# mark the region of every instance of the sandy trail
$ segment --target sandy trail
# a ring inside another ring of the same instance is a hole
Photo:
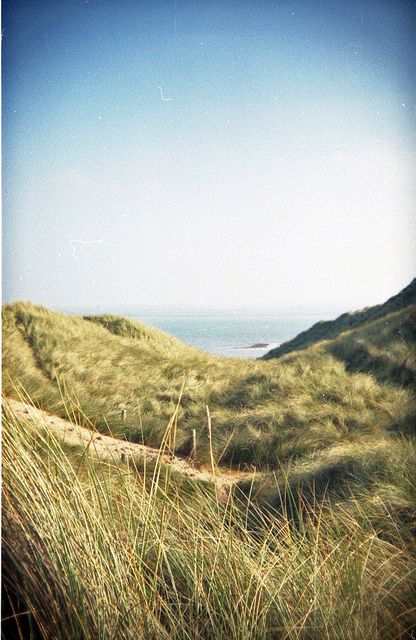
[[[8,399],[3,402],[17,417],[32,421],[38,428],[45,429],[51,433],[58,439],[71,446],[84,448],[92,455],[103,461],[141,464],[145,461],[155,461],[159,458],[163,464],[169,465],[176,471],[195,480],[212,483],[223,492],[237,482],[252,476],[252,473],[234,471],[227,473],[213,472],[209,469],[196,467],[186,459],[180,458],[168,452],[162,452],[158,449],[144,445],[132,443],[99,433],[38,409],[29,404],[12,399]]]

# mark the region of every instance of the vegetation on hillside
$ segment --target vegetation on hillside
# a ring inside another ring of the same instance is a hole
[[[415,622],[416,571],[414,506],[415,502],[414,443],[399,439],[390,458],[368,450],[367,471],[378,470],[373,484],[355,494],[346,492],[337,502],[314,494],[293,497],[291,483],[281,485],[282,499],[273,512],[263,511],[236,489],[224,504],[198,484],[191,495],[156,466],[149,483],[133,468],[95,462],[84,454],[65,451],[52,436],[8,412],[4,422],[4,489],[3,550],[5,589],[14,607],[20,597],[22,613],[13,621],[16,634],[29,614],[30,637],[45,640],[100,639],[261,640],[267,639],[306,640],[388,640],[410,638]],[[2,628],[11,630],[11,619]]]
[[[147,469],[90,459],[88,450],[60,445],[48,430],[6,409],[4,424],[4,570],[15,634],[38,639],[131,638],[318,640],[411,639],[416,632],[416,550],[415,417],[416,304],[410,304],[413,285],[384,305],[360,313],[351,327],[339,322],[334,335],[327,332],[309,345],[276,358],[255,361],[220,358],[196,350],[161,332],[129,319],[111,316],[71,317],[28,303],[17,303],[3,306],[3,389],[8,397],[23,397],[39,407],[91,429],[187,456],[192,452],[192,429],[197,430],[197,448],[192,458],[195,465],[240,468],[253,474],[237,483],[225,503],[206,484],[182,478],[159,463]]]
[[[276,358],[288,353],[304,349],[317,342],[335,338],[343,332],[351,329],[361,327],[366,324],[384,317],[394,312],[416,304],[416,277],[411,283],[396,295],[388,299],[385,303],[366,308],[359,311],[344,313],[334,320],[318,322],[310,328],[302,332],[292,339],[283,343],[263,356],[264,359]]]
[[[18,303],[3,308],[4,357],[4,390],[12,397],[22,385],[34,403],[65,418],[68,406],[78,405],[76,415],[102,432],[159,447],[166,426],[181,394],[178,419],[177,454],[188,455],[192,447],[192,429],[197,433],[197,461],[207,462],[209,458],[207,420],[207,405],[211,416],[215,462],[233,466],[254,465],[259,468],[276,468],[283,461],[345,442],[349,442],[386,433],[410,432],[414,427],[416,405],[410,382],[414,365],[414,339],[410,329],[405,331],[407,311],[392,313],[395,330],[402,331],[392,341],[391,332],[384,336],[377,325],[367,324],[358,344],[366,346],[372,358],[386,346],[382,356],[391,362],[392,376],[384,360],[374,376],[360,371],[361,367],[347,361],[345,353],[351,338],[344,333],[335,343],[327,342],[285,357],[284,361],[250,361],[215,357],[187,346],[163,333],[130,320],[106,316],[87,319],[67,316],[28,304]],[[396,384],[403,377],[407,386]],[[126,409],[126,420],[122,416],[122,409]]]

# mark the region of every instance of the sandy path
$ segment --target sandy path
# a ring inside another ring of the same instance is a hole
[[[155,461],[159,459],[166,465],[170,465],[174,470],[193,479],[214,484],[223,492],[237,482],[253,474],[242,472],[231,472],[227,474],[214,473],[204,468],[196,468],[188,461],[184,459],[148,446],[132,443],[105,435],[80,426],[27,404],[13,399],[8,399],[3,402],[17,417],[32,421],[40,428],[45,429],[70,446],[82,447],[88,449],[88,453],[104,461],[120,461],[124,463],[132,462],[141,464],[145,461]]]

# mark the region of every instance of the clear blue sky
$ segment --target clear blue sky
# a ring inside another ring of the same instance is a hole
[[[415,125],[414,38],[416,22],[416,3],[397,0],[357,1],[169,0],[3,0],[3,300],[27,299],[53,307],[138,305],[274,306],[346,304],[349,308],[384,300],[409,282],[415,273]]]

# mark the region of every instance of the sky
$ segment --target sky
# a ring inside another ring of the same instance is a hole
[[[280,0],[148,0],[3,0],[2,35],[3,77],[3,301],[28,300],[54,308],[85,307],[93,309],[173,305],[206,308],[274,308],[336,306],[354,308],[380,302],[399,291],[416,275],[416,200],[415,61],[416,3],[397,0]]]

